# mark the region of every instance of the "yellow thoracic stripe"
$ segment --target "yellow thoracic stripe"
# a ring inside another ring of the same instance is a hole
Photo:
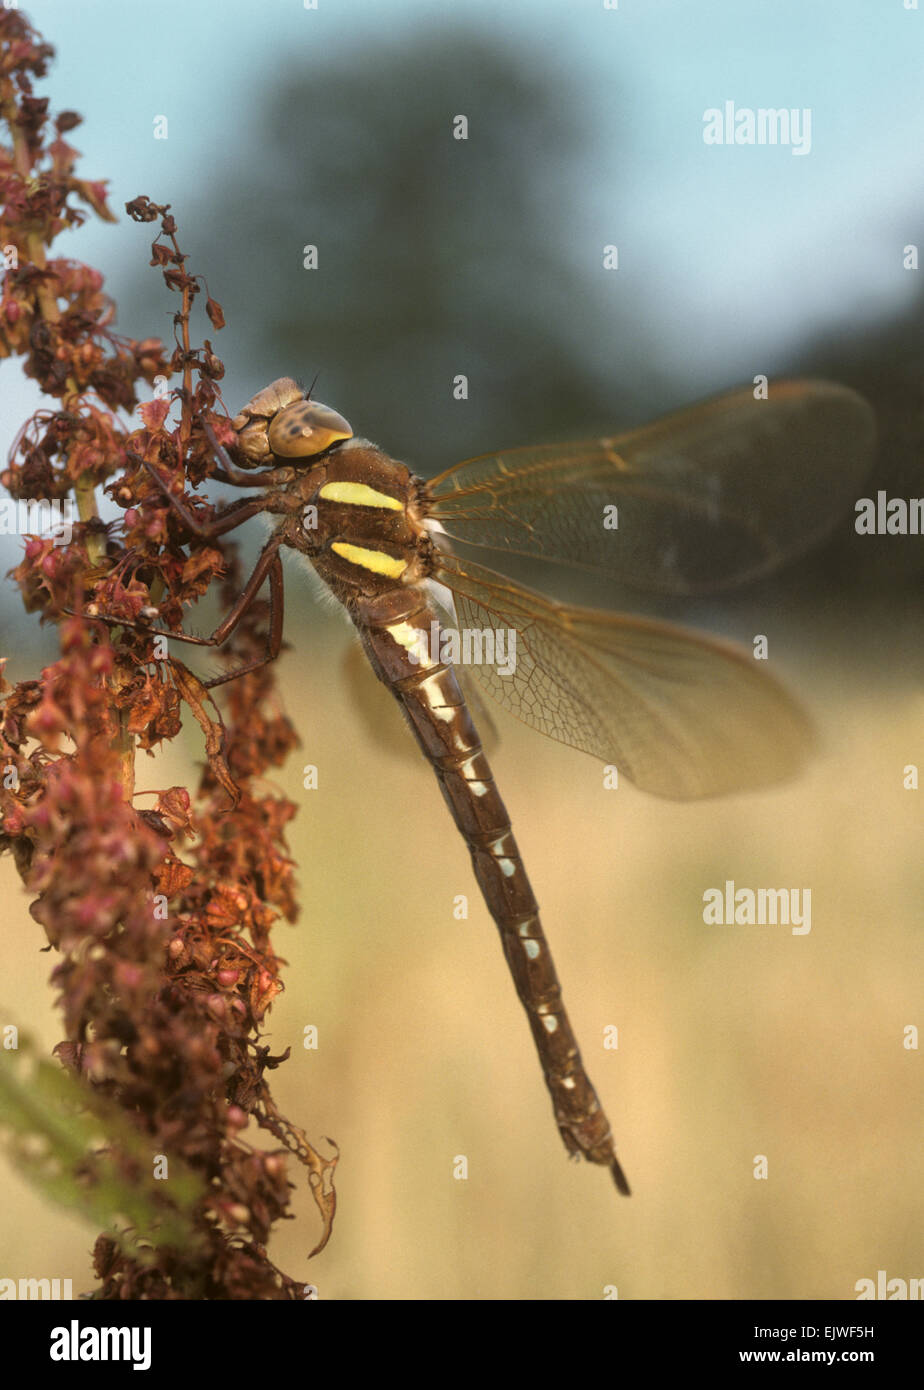
[[[346,481],[328,482],[321,488],[318,495],[325,500],[347,504],[402,510],[404,506],[398,499],[378,491],[364,484]]]
[[[343,542],[332,542],[331,549],[338,555],[350,562],[385,577],[399,578],[408,565],[406,560],[396,558],[384,552],[371,550]]]

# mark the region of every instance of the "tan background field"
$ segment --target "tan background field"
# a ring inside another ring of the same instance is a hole
[[[600,1298],[614,1284],[621,1298],[853,1298],[859,1278],[921,1276],[921,1052],[903,1047],[903,1030],[921,1024],[921,793],[902,789],[903,766],[921,761],[924,695],[882,673],[906,668],[902,623],[874,632],[858,623],[841,640],[789,655],[784,666],[818,723],[822,749],[806,777],[779,791],[684,807],[644,797],[628,786],[606,793],[599,766],[498,716],[502,738],[492,757],[541,906],[585,1060],[609,1113],[634,1196],[621,1200],[604,1170],[567,1161],[499,944],[432,776],[383,698],[389,741],[378,748],[352,706],[340,663],[349,635],[337,625],[315,644],[311,661],[283,658],[283,698],[305,742],[278,783],[301,807],[292,838],[304,907],[297,927],[278,927],[278,948],[289,961],[286,992],[271,1011],[266,1042],[294,1053],[275,1081],[281,1107],[315,1139],[331,1135],[340,1146],[338,1214],[330,1247],[309,1265],[316,1215],[298,1171],[297,1221],[280,1232],[271,1253],[285,1271],[316,1283],[323,1298]],[[73,1278],[75,1291],[88,1286],[92,1229],[46,1204],[16,1175],[4,1170],[3,1274]],[[6,954],[4,1012],[51,1046],[59,1038],[45,983],[50,963],[9,862],[0,863]],[[799,937],[782,926],[704,926],[701,893],[729,877],[739,885],[812,888],[812,932]],[[152,786],[190,778],[180,748],[139,768]],[[302,792],[300,769],[308,761],[319,766],[319,790]],[[455,921],[452,900],[469,893],[470,919]],[[318,1026],[318,1051],[300,1048],[305,1025]],[[603,1028],[618,1025],[619,1051],[603,1050]],[[768,1180],[754,1180],[755,1156],[767,1155]],[[458,1154],[468,1158],[468,1179],[452,1176]],[[423,873],[407,874],[407,847]],[[193,730],[184,752],[200,756]]]

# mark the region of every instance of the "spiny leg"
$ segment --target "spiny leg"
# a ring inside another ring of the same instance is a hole
[[[222,645],[235,629],[253,602],[265,579],[270,578],[270,625],[266,650],[262,656],[230,671],[201,682],[205,688],[213,688],[262,667],[278,657],[282,643],[284,596],[282,563],[278,552],[282,542],[280,537],[272,536],[263,548],[248,582],[226,617],[209,638],[152,627],[140,622],[113,615],[97,614],[76,614],[70,609],[63,609],[67,613],[105,623],[110,626],[128,627],[148,634],[197,646],[214,647]]]
[[[205,687],[210,689],[261,668],[277,658],[282,646],[284,607],[284,588],[282,562],[279,554],[280,540],[273,536],[263,549],[247,586],[223,622],[213,635],[213,643],[218,646],[228,637],[256,597],[264,579],[268,576],[270,585],[270,622],[266,648],[262,656],[232,670],[202,682]]]
[[[143,466],[162,491],[168,503],[190,532],[198,538],[206,540],[215,538],[233,529],[266,509],[265,498],[237,500],[208,520],[199,519],[183,498],[179,497],[173,492],[170,484],[150,462],[137,455],[129,453],[129,457],[137,464]]]
[[[206,424],[205,431],[221,467],[212,474],[217,480],[241,487],[253,487],[284,484],[292,481],[296,471],[290,464],[257,472],[240,470],[234,465],[227,452],[217,439],[210,425]]]

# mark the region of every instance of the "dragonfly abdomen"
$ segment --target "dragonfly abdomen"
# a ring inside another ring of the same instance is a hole
[[[351,612],[375,672],[397,698],[425,756],[433,767],[447,806],[470,851],[475,876],[486,904],[500,932],[503,948],[519,997],[527,1013],[561,1135],[569,1152],[610,1167],[619,1190],[628,1195],[629,1188],[616,1157],[609,1123],[585,1069],[564,1004],[552,956],[541,925],[538,908],[504,805],[452,666],[432,654],[433,636],[439,636],[439,617],[426,595],[410,586],[377,599],[351,604]]]

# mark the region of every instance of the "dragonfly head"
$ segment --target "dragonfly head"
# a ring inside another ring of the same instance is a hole
[[[284,458],[314,458],[336,443],[352,437],[353,433],[351,426],[338,412],[320,402],[304,399],[283,409],[270,422],[268,432],[269,447],[275,455]]]
[[[256,394],[231,423],[238,433],[238,451],[252,468],[272,463],[273,458],[312,460],[334,445],[353,436],[352,427],[338,412],[318,401],[312,400],[293,378],[280,378]]]

